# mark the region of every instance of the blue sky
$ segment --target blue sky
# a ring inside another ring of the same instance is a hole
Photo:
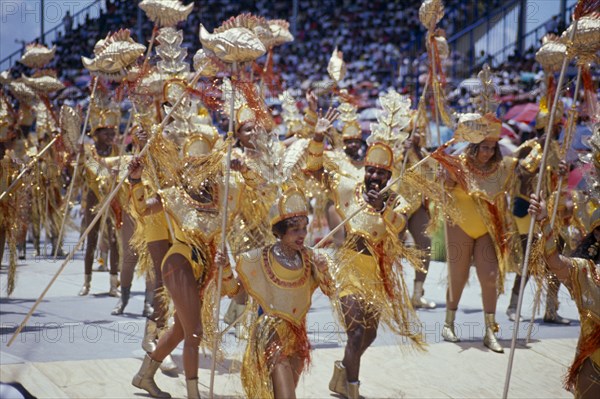
[[[17,50],[21,49],[21,44],[14,41],[17,40],[23,40],[30,42],[40,36],[40,31],[41,19],[40,15],[42,0],[0,0],[0,60]],[[68,10],[72,16],[78,11],[94,3],[94,0],[44,0],[44,30],[47,31],[61,23]],[[98,15],[99,9],[99,5],[92,7],[92,15]],[[51,35],[49,42],[54,38]],[[103,0],[99,2],[103,5]]]
[[[0,0],[0,61],[21,47],[21,43],[16,43],[15,40],[23,40],[30,42],[40,35],[40,13],[42,0]],[[67,10],[73,15],[78,11],[94,3],[94,0],[44,0],[45,26],[46,31],[60,24]],[[560,0],[528,0],[527,11],[527,30],[534,28],[558,13]],[[508,24],[505,34],[513,34],[515,24]],[[96,15],[99,11],[99,6],[93,6],[91,15]],[[576,0],[567,0],[567,4],[573,4]],[[53,35],[46,39],[51,42]],[[189,0],[185,0],[184,3],[189,3]],[[104,5],[104,0],[99,1]]]

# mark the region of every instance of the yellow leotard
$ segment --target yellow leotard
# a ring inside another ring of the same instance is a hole
[[[477,209],[477,205],[471,196],[467,194],[465,190],[459,186],[455,186],[452,192],[454,196],[456,207],[461,211],[463,218],[456,223],[470,238],[476,239],[488,234],[488,230],[484,222]]]
[[[166,255],[164,257],[160,268],[164,267],[167,260],[171,255],[178,254],[184,257],[192,267],[195,279],[199,281],[203,279],[206,270],[206,266],[200,257],[196,260],[194,260],[192,247],[185,243],[185,237],[178,225],[174,222],[173,229],[175,238]]]
[[[376,258],[370,255],[348,250],[347,260],[348,264],[345,270],[346,275],[342,282],[339,293],[339,298],[346,296],[356,294],[365,291],[363,288],[368,287],[374,288],[373,285],[382,286],[382,279],[379,272]]]

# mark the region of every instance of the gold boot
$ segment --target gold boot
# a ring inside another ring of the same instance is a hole
[[[196,379],[186,379],[187,397],[189,399],[200,399],[200,396],[198,384],[198,378],[194,378]]]
[[[79,293],[77,294],[80,296],[85,296],[89,294],[91,286],[91,274],[86,274],[84,277],[84,283]]]
[[[458,342],[461,340],[457,336],[455,332],[454,324],[456,314],[456,310],[448,310],[447,308],[446,313],[445,323],[442,330],[442,336],[445,341],[452,342]]]
[[[505,353],[502,347],[497,340],[496,333],[498,332],[499,328],[498,324],[495,321],[495,313],[485,313],[484,317],[485,321],[486,330],[484,338],[484,345],[493,351],[499,353]]]
[[[423,286],[424,282],[420,281],[415,281],[414,286],[413,295],[411,300],[412,304],[415,309],[419,308],[426,309],[433,309],[437,307],[436,303],[432,301],[428,301],[424,296],[424,291]]]
[[[360,399],[361,397],[359,393],[360,380],[356,382],[350,383],[347,384],[348,389],[347,396],[348,399]]]
[[[336,393],[346,397],[348,396],[347,387],[347,379],[346,370],[341,361],[334,361],[334,370],[333,375],[329,383],[329,390]]]
[[[170,394],[159,389],[154,380],[154,376],[161,363],[154,360],[147,354],[144,358],[141,368],[132,380],[132,385],[148,392],[152,397],[165,399],[172,398]]]

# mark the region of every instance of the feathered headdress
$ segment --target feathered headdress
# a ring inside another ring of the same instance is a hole
[[[369,145],[365,158],[365,165],[369,166],[373,166],[391,171],[394,164],[392,147],[393,148],[397,142],[402,142],[409,136],[404,130],[411,120],[410,99],[399,94],[392,88],[386,93],[380,94],[379,101],[382,109],[377,116],[377,122],[371,124],[371,136],[366,140]]]

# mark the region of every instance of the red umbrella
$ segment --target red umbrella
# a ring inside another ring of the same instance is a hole
[[[506,137],[512,140],[513,138],[514,140],[518,139],[518,135],[516,133],[508,124],[504,123],[502,123],[500,137]]]
[[[527,103],[523,104],[519,104],[512,107],[504,116],[504,120],[513,120],[517,122],[522,122],[528,124],[535,120],[535,118],[539,110],[539,105],[535,103]]]

